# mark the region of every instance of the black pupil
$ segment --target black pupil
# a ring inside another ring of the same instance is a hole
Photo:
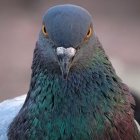
[[[44,26],[44,31],[46,34],[46,28]]]
[[[90,33],[90,28],[87,34],[88,36]]]

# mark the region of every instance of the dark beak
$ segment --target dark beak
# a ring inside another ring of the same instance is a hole
[[[71,65],[72,62],[75,55],[76,51],[74,48],[70,47],[71,48],[58,47],[56,50],[56,52],[58,60],[62,74],[63,78],[66,79],[67,79]]]

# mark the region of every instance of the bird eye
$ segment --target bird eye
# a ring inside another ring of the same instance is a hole
[[[45,25],[42,25],[42,31],[45,36],[49,35],[48,34],[46,30],[46,29]]]
[[[93,30],[91,26],[90,27],[86,35],[86,38],[85,39],[91,38],[90,37],[92,34]]]

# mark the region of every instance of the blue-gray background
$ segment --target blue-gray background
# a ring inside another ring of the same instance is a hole
[[[127,84],[135,89],[140,92],[140,0],[64,0],[13,0],[0,0],[0,101],[23,94],[27,93],[29,86],[31,70],[32,56],[35,43],[38,37],[38,34],[41,28],[41,22],[44,11],[51,6],[59,4],[68,3],[77,4],[87,9],[92,14],[94,21],[94,29],[99,37],[104,47],[116,69],[118,74],[123,80]]]

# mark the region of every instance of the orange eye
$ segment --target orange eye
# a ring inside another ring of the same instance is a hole
[[[90,27],[87,33],[86,38],[86,39],[90,38],[93,32],[93,30],[91,26]]]
[[[46,30],[46,28],[44,24],[42,27],[42,31],[45,36],[49,35],[48,34]]]

